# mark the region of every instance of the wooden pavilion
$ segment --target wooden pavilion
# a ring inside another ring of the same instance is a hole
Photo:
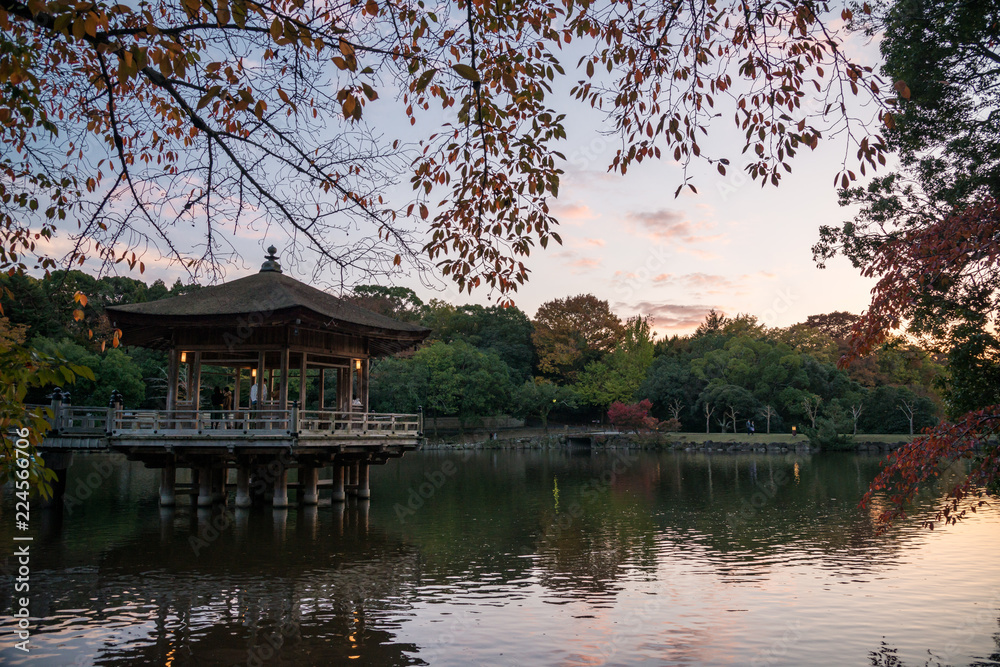
[[[115,405],[108,425],[110,447],[162,470],[160,500],[163,505],[174,504],[176,468],[189,467],[197,478],[198,506],[207,506],[223,497],[229,466],[237,467],[237,507],[252,504],[251,490],[273,489],[273,505],[288,506],[287,469],[299,468],[300,502],[316,504],[319,468],[333,467],[333,501],[343,500],[347,491],[368,498],[368,465],[382,463],[418,446],[422,435],[422,415],[381,414],[369,412],[368,391],[371,359],[415,348],[431,330],[382,316],[284,275],[272,246],[258,274],[160,301],[110,307],[106,310],[113,324],[123,330],[123,342],[169,352],[166,410],[132,410]],[[213,368],[232,390],[231,405],[211,407],[202,391],[203,369]]]

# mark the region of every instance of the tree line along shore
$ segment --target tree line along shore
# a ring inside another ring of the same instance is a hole
[[[853,434],[913,434],[937,423],[944,411],[946,397],[940,388],[948,369],[947,357],[905,338],[892,338],[870,354],[840,369],[836,363],[847,349],[854,315],[841,312],[815,315],[789,327],[767,327],[748,313],[731,317],[712,311],[691,335],[655,336],[650,319],[639,313],[621,320],[598,296],[584,295],[555,299],[540,306],[533,319],[516,307],[456,305],[437,300],[425,303],[407,288],[365,285],[343,296],[359,305],[400,320],[420,323],[434,331],[424,346],[409,355],[377,360],[372,369],[370,405],[373,411],[406,413],[423,409],[429,436],[470,430],[502,415],[545,429],[549,422],[606,429],[611,406],[632,406],[646,418],[637,428],[627,423],[622,430],[736,435],[754,429],[753,441],[795,432],[834,445]],[[113,327],[104,314],[104,306],[162,299],[199,289],[198,285],[151,283],[124,277],[95,278],[77,270],[38,279],[21,274],[2,278],[9,295],[3,326],[35,349],[93,369],[95,380],[80,378],[71,390],[75,405],[106,405],[112,391],[120,391],[127,407],[163,407],[166,393],[166,353],[129,346],[127,330],[118,349],[102,344]],[[231,384],[231,379],[207,369],[202,379],[206,401],[214,386]],[[79,291],[89,296],[81,319],[73,296]],[[319,396],[314,380],[306,387],[305,405]],[[45,387],[27,400],[44,403]],[[435,434],[438,419],[453,425]]]

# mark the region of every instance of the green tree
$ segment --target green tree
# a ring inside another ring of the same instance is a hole
[[[434,300],[425,310],[422,324],[432,329],[431,339],[447,342],[462,340],[482,351],[495,353],[510,369],[513,381],[518,384],[530,378],[534,357],[534,350],[531,339],[533,328],[530,320],[522,311],[512,305],[506,307],[497,305],[486,307],[475,305],[455,306]]]
[[[501,414],[510,408],[514,389],[507,366],[494,353],[484,353],[463,341],[448,343],[438,341],[419,350],[409,359],[393,359],[381,361],[373,372],[370,390],[370,399],[373,409],[411,412],[421,405],[429,417],[457,417],[463,428],[477,419]],[[432,423],[436,431],[436,422]]]
[[[576,408],[578,403],[577,396],[571,387],[557,385],[547,380],[539,378],[535,378],[525,382],[518,390],[514,400],[516,414],[525,417],[538,417],[541,421],[544,429],[548,431],[548,416],[552,410]]]
[[[377,285],[359,285],[353,288],[348,298],[359,306],[397,320],[411,322],[419,321],[424,304],[412,289],[404,287],[393,286],[389,287]]]
[[[910,432],[908,411],[912,410],[914,432],[919,432],[925,428],[934,426],[937,422],[937,407],[931,399],[925,396],[920,396],[908,388],[885,385],[875,388],[866,397],[860,422],[863,431],[871,433],[891,433],[906,434]]]
[[[648,369],[653,362],[654,344],[648,319],[637,316],[629,319],[623,329],[621,341],[615,349],[602,360],[593,362],[587,365],[575,384],[574,389],[584,402],[602,409],[602,413],[614,402],[630,403],[644,380]]]
[[[704,380],[695,376],[691,369],[689,358],[662,355],[655,358],[636,394],[637,399],[649,399],[652,404],[652,414],[662,420],[674,417],[671,407],[678,404],[681,408],[679,417],[686,430],[695,430],[700,426],[701,418],[695,411],[699,394],[706,384]]]
[[[93,371],[93,378],[79,379],[74,386],[71,399],[73,404],[99,407],[108,405],[112,391],[117,390],[123,394],[125,407],[135,408],[141,406],[145,400],[146,385],[141,369],[125,351],[117,348],[107,350],[102,354],[90,351],[82,345],[69,339],[64,339],[58,342],[42,337],[37,337],[32,344],[39,353],[51,358],[62,358],[78,367],[86,367]]]
[[[50,409],[28,407],[26,400],[30,392],[39,392],[44,387],[71,385],[79,378],[93,381],[94,376],[88,368],[25,346],[26,327],[11,324],[6,317],[0,317],[0,430],[3,451],[0,457],[0,483],[15,479],[17,492],[27,491],[27,486],[37,489],[45,498],[51,493],[50,483],[55,477],[54,473],[46,468],[36,449],[49,429]],[[26,466],[18,461],[28,462]]]

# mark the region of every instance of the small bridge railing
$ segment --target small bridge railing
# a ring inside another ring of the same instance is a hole
[[[419,435],[422,431],[421,415],[415,414],[373,413],[311,410],[298,410],[299,432],[305,435],[334,434],[340,433],[384,435]]]
[[[59,416],[60,420],[58,428],[61,433],[69,433],[81,435],[104,435],[110,430],[108,427],[109,409],[83,406],[63,406]]]

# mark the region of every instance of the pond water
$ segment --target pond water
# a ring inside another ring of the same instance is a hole
[[[651,453],[627,450],[597,452],[541,451],[420,452],[372,470],[370,503],[283,510],[161,510],[156,503],[157,473],[108,455],[77,456],[70,471],[68,504],[60,514],[33,509],[30,584],[31,636],[28,655],[14,647],[13,579],[0,577],[0,664],[9,665],[935,665],[1000,665],[1000,513],[990,507],[958,526],[927,532],[916,525],[934,498],[926,498],[910,520],[883,537],[874,535],[872,511],[860,511],[856,504],[879,467],[877,458],[857,455]],[[7,490],[0,518],[0,541],[9,546],[15,533],[12,494]]]

